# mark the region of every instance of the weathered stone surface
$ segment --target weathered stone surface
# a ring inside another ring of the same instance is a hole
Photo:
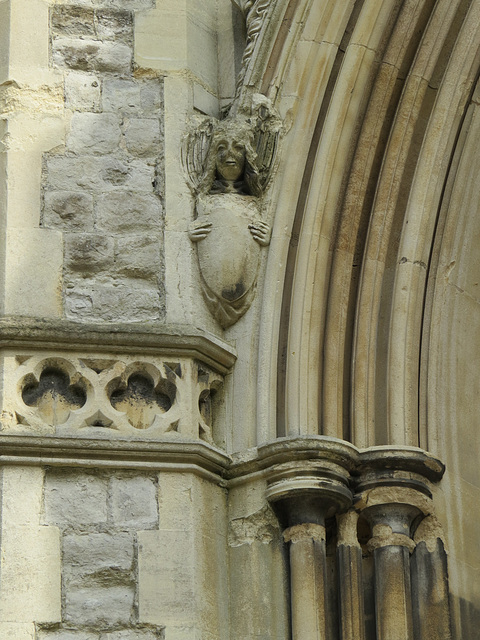
[[[126,586],[115,586],[102,588],[88,588],[84,587],[76,589],[70,588],[66,590],[65,605],[65,621],[81,626],[106,628],[120,625],[125,626],[129,624],[133,615],[134,595],[134,589]]]
[[[157,527],[158,521],[157,488],[155,483],[149,478],[141,476],[126,478],[112,478],[111,483],[111,500],[112,516],[116,526],[133,528],[137,530],[147,529]]]
[[[77,6],[63,6],[53,5],[51,12],[51,23],[52,31],[55,36],[72,36],[74,37],[83,36],[95,37],[94,14],[93,9]]]
[[[82,191],[46,191],[45,196],[43,222],[44,226],[60,229],[67,231],[93,231],[93,197],[89,194]]]
[[[89,287],[86,283],[76,288],[67,296],[66,305],[67,316],[73,319],[86,319],[102,321],[114,321],[124,317],[128,312],[129,321],[134,322],[162,319],[164,312],[164,303],[161,299],[158,287],[139,287],[138,281],[119,282],[115,284],[91,283]]]
[[[134,560],[134,540],[132,535],[128,533],[95,533],[75,534],[64,535],[63,542],[64,579],[71,585],[85,584],[103,586],[124,583],[130,584],[132,580],[131,572]]]
[[[92,156],[73,157],[53,156],[47,162],[47,183],[49,187],[58,190],[86,190],[90,192],[102,193],[120,187],[147,192],[151,192],[154,178],[154,168],[139,160],[130,160],[109,155],[104,157]]]
[[[160,630],[156,631],[150,630],[135,630],[131,629],[127,630],[114,631],[102,634],[100,637],[100,640],[158,640],[163,638],[163,632]]]
[[[77,154],[107,154],[113,152],[118,148],[121,135],[119,119],[114,114],[94,113],[87,113],[75,113],[72,119],[70,132],[67,141],[67,149]]]
[[[95,11],[95,24],[97,37],[102,40],[107,39],[128,44],[132,44],[133,38],[133,17],[132,12],[103,9]]]
[[[134,278],[147,279],[157,282],[160,274],[161,265],[160,244],[158,239],[149,235],[124,235],[116,239],[115,254],[115,271],[120,275],[126,276]]]
[[[95,209],[96,221],[96,228],[118,232],[139,232],[156,229],[160,231],[163,220],[163,213],[160,201],[157,196],[143,193],[136,193],[132,191],[123,191],[117,190],[101,195],[97,200]]]
[[[163,85],[161,81],[156,79],[139,81],[128,79],[122,79],[114,77],[106,77],[104,81],[103,92],[103,109],[106,111],[118,111],[125,114],[130,113],[136,115],[154,115],[159,114],[163,104]]]
[[[55,66],[83,71],[130,73],[132,60],[132,52],[130,47],[122,43],[110,42],[103,42],[91,40],[83,40],[76,38],[59,38],[54,40],[52,47],[53,61]]]
[[[65,629],[59,629],[57,630],[43,630],[37,631],[37,639],[40,640],[98,640],[98,633],[91,633],[87,631],[80,631]]]
[[[65,238],[65,266],[69,271],[78,272],[84,275],[97,273],[103,271],[107,271],[112,268],[114,260],[114,242],[112,238],[104,235],[89,233],[77,233],[73,234],[67,234]]]
[[[100,111],[101,97],[101,81],[97,75],[93,74],[77,72],[67,73],[65,80],[65,107],[75,111],[81,111],[96,112]]]
[[[161,140],[160,121],[157,119],[130,119],[126,125],[124,134],[127,150],[134,155],[143,156],[154,156],[159,154]]]
[[[107,484],[104,479],[93,475],[79,472],[52,472],[46,475],[45,484],[45,519],[48,524],[54,524],[62,528],[72,527],[79,529],[94,525],[105,525],[107,520]]]

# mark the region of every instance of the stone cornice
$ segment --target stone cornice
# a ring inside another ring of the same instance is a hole
[[[34,350],[49,349],[89,352],[96,352],[152,354],[174,357],[184,356],[194,358],[208,365],[220,373],[225,374],[233,367],[236,359],[235,349],[212,334],[189,325],[178,325],[155,323],[127,324],[102,324],[80,323],[51,319],[38,319],[22,317],[5,317],[0,320],[0,348],[30,349]]]
[[[121,437],[101,438],[16,435],[0,434],[0,465],[32,465],[138,469],[191,471],[228,486],[248,482],[259,475],[271,482],[277,482],[278,478],[289,479],[298,467],[300,473],[310,475],[313,468],[321,467],[326,478],[335,478],[340,475],[347,477],[354,490],[359,478],[363,490],[364,479],[378,467],[381,477],[376,480],[376,486],[388,485],[389,478],[408,487],[423,480],[437,482],[442,478],[444,468],[441,462],[420,449],[406,448],[374,448],[361,451],[349,443],[331,438],[319,436],[296,438],[283,438],[247,452],[242,456],[231,456],[214,446],[201,440],[190,440],[176,437],[160,440]]]

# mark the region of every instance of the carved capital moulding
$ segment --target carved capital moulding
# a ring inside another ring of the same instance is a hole
[[[213,445],[212,397],[221,389],[224,374],[233,366],[235,355],[231,348],[214,337],[188,327],[157,326],[146,327],[118,326],[114,329],[100,325],[82,325],[60,322],[56,323],[14,319],[0,321],[0,338],[2,381],[1,394],[1,436],[101,438],[113,439],[120,438],[160,440],[200,440]]]

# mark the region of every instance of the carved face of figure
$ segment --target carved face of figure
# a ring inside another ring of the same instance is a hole
[[[217,149],[216,165],[217,173],[225,180],[232,182],[238,181],[243,174],[244,170],[246,153],[244,144],[234,139],[223,138],[218,142]]]

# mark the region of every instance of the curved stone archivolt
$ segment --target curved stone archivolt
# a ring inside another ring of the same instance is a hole
[[[478,72],[478,2],[409,1],[365,3],[280,3],[293,28],[287,40],[279,30],[267,56],[265,52],[254,61],[270,84],[264,89],[290,128],[283,141],[281,162],[273,189],[271,208],[275,211],[275,226],[267,264],[262,314],[270,319],[261,330],[258,417],[260,442],[274,435],[320,434],[343,438],[361,447],[384,444],[428,447],[427,425],[418,421],[427,398],[419,387],[422,334],[424,330],[426,284],[445,183]]]

